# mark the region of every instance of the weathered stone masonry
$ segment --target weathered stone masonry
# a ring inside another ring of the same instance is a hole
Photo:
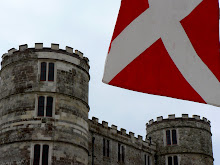
[[[118,130],[116,125],[108,126],[108,122],[104,121],[99,123],[97,118],[88,119],[89,106],[88,103],[88,92],[90,76],[89,73],[89,60],[78,50],[73,51],[72,47],[66,47],[66,50],[59,49],[59,44],[51,44],[51,48],[45,48],[42,43],[37,43],[34,48],[30,48],[26,45],[19,46],[19,50],[11,49],[7,53],[2,56],[2,60],[0,74],[0,165],[86,165],[191,165],[213,165],[212,141],[211,138],[210,122],[205,118],[200,119],[200,116],[194,115],[190,117],[184,113],[181,118],[170,114],[167,120],[162,117],[158,117],[156,121],[151,120],[146,125],[147,134],[145,139],[139,135],[136,138],[132,132],[127,133],[125,129]]]
[[[42,44],[36,44],[34,48],[28,48],[27,45],[21,45],[18,50],[12,49],[6,54],[3,55],[2,66],[0,74],[1,78],[0,91],[0,153],[0,164],[33,164],[34,154],[34,148],[35,144],[40,144],[42,149],[43,145],[49,145],[48,164],[88,164],[88,137],[89,133],[88,126],[88,113],[89,109],[88,102],[88,95],[89,69],[88,59],[80,52],[76,50],[74,54],[72,48],[68,47],[64,50],[60,50],[58,44],[52,44],[50,48],[44,48]],[[39,96],[44,96],[46,104],[47,97],[53,97],[52,110],[52,115],[49,117],[45,116],[38,116],[37,112],[39,101],[38,103]],[[54,64],[54,81],[40,81],[41,62]]]

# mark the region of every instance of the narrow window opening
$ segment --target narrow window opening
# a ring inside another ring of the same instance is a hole
[[[168,165],[172,165],[172,157],[168,157]]]
[[[121,153],[120,152],[121,146],[122,145],[118,144],[118,160],[120,163],[121,158],[120,160]]]
[[[105,156],[105,147],[106,143],[105,145],[105,139],[103,139],[103,156]]]
[[[46,116],[48,117],[52,117],[53,101],[53,98],[51,97],[47,97],[47,101],[46,112]]]
[[[178,157],[176,156],[174,156],[174,165],[178,165]]]
[[[170,130],[168,130],[167,129],[166,134],[167,145],[171,145],[170,132]]]
[[[177,144],[177,137],[176,130],[172,130],[172,142],[173,144]]]
[[[123,145],[122,148],[122,162],[125,162],[125,149]]]
[[[49,150],[49,146],[47,145],[43,145],[43,149],[42,158],[42,165],[48,165],[48,158]]]
[[[108,139],[107,142],[107,157],[109,157],[110,149],[110,145],[108,144],[110,144]]]
[[[148,154],[148,165],[152,165],[150,163],[150,156]]]
[[[40,161],[40,145],[38,144],[37,143],[34,147],[34,156],[33,165],[39,165]]]
[[[47,68],[46,70],[47,66],[47,63],[46,62],[42,62],[41,65],[40,79],[40,81],[46,81],[46,72]]]
[[[54,81],[54,63],[49,63],[49,67],[48,76],[48,81]]]
[[[45,97],[44,96],[40,96],[38,99],[38,116],[44,116],[44,111]]]
[[[145,165],[147,165],[147,155],[145,155]]]

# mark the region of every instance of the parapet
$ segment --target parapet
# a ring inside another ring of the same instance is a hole
[[[28,48],[28,45],[26,44],[20,45],[18,50],[14,48],[13,48],[7,51],[9,52],[2,55],[2,59],[3,59],[8,56],[10,56],[15,53],[24,51],[28,50],[37,51],[57,51],[70,55],[74,56],[81,59],[85,60],[87,63],[88,65],[89,61],[88,58],[83,56],[83,53],[78,50],[72,51],[75,50],[71,47],[67,46],[66,47],[65,49],[61,49],[59,48],[59,44],[52,43],[51,46],[52,47],[43,47],[43,43],[35,43],[35,47],[33,48]]]
[[[163,116],[161,116],[157,117],[157,119],[155,122],[154,119],[149,120],[149,121],[150,122],[146,123],[146,127],[150,127],[152,125],[158,124],[162,122],[173,121],[183,120],[196,121],[207,123],[210,127],[211,122],[204,117],[202,118],[201,119],[199,115],[192,115],[192,117],[188,117],[190,116],[187,114],[182,114],[182,117],[175,117],[175,114],[171,114],[167,116],[169,117],[164,119]]]
[[[112,124],[110,128],[108,125],[108,122],[104,121],[103,120],[100,124],[99,121],[99,119],[95,117],[92,117],[92,120],[89,119],[90,131],[91,131],[106,137],[107,136],[110,138],[114,139],[116,141],[125,140],[123,141],[129,145],[132,145],[133,147],[140,148],[140,147],[145,148],[151,148],[152,150],[156,149],[156,144],[150,140],[148,139],[143,140],[143,137],[140,135],[139,134],[136,138],[135,136],[136,135],[132,132],[127,133],[126,129],[122,128],[121,127],[119,131],[117,126]]]

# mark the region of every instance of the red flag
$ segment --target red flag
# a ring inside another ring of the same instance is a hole
[[[134,0],[122,0],[120,10],[106,61],[103,82],[115,86],[146,93],[159,95],[188,100],[220,106],[220,73],[219,38],[219,12],[217,0]]]

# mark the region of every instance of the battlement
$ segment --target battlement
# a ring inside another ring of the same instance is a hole
[[[65,50],[59,48],[59,44],[52,43],[51,46],[52,47],[43,47],[43,43],[35,43],[35,47],[33,48],[28,48],[28,44],[20,45],[18,50],[14,48],[12,48],[9,50],[7,51],[9,52],[2,55],[2,59],[4,59],[6,57],[10,56],[15,53],[24,51],[28,49],[28,50],[39,51],[57,51],[70,55],[74,55],[76,57],[84,60],[88,63],[89,63],[89,59],[86,57],[84,57],[82,52],[76,49],[74,52],[74,49],[72,47],[66,46]]]
[[[149,120],[149,121],[150,122],[146,123],[146,127],[148,127],[154,124],[160,123],[161,122],[168,121],[183,120],[187,120],[196,121],[200,121],[206,123],[210,125],[212,123],[208,120],[206,120],[208,119],[204,117],[202,118],[201,119],[199,115],[192,115],[192,117],[188,117],[190,116],[187,114],[182,114],[182,117],[175,117],[175,114],[171,114],[167,116],[169,117],[164,119],[163,116],[161,116],[157,117],[157,119],[155,122],[154,119]]]
[[[91,119],[89,119],[90,129],[92,130],[89,130],[99,134],[103,134],[103,136],[109,136],[109,138],[112,138],[116,140],[121,141],[118,139],[126,139],[126,142],[129,143],[135,147],[142,146],[149,148],[155,149],[156,145],[155,143],[148,139],[143,140],[143,136],[139,135],[138,134],[136,138],[135,136],[136,135],[132,132],[127,133],[126,129],[122,128],[121,127],[119,131],[117,126],[112,124],[110,128],[108,125],[108,122],[104,121],[103,120],[100,124],[99,121],[99,119],[95,117],[92,117],[92,121]]]

